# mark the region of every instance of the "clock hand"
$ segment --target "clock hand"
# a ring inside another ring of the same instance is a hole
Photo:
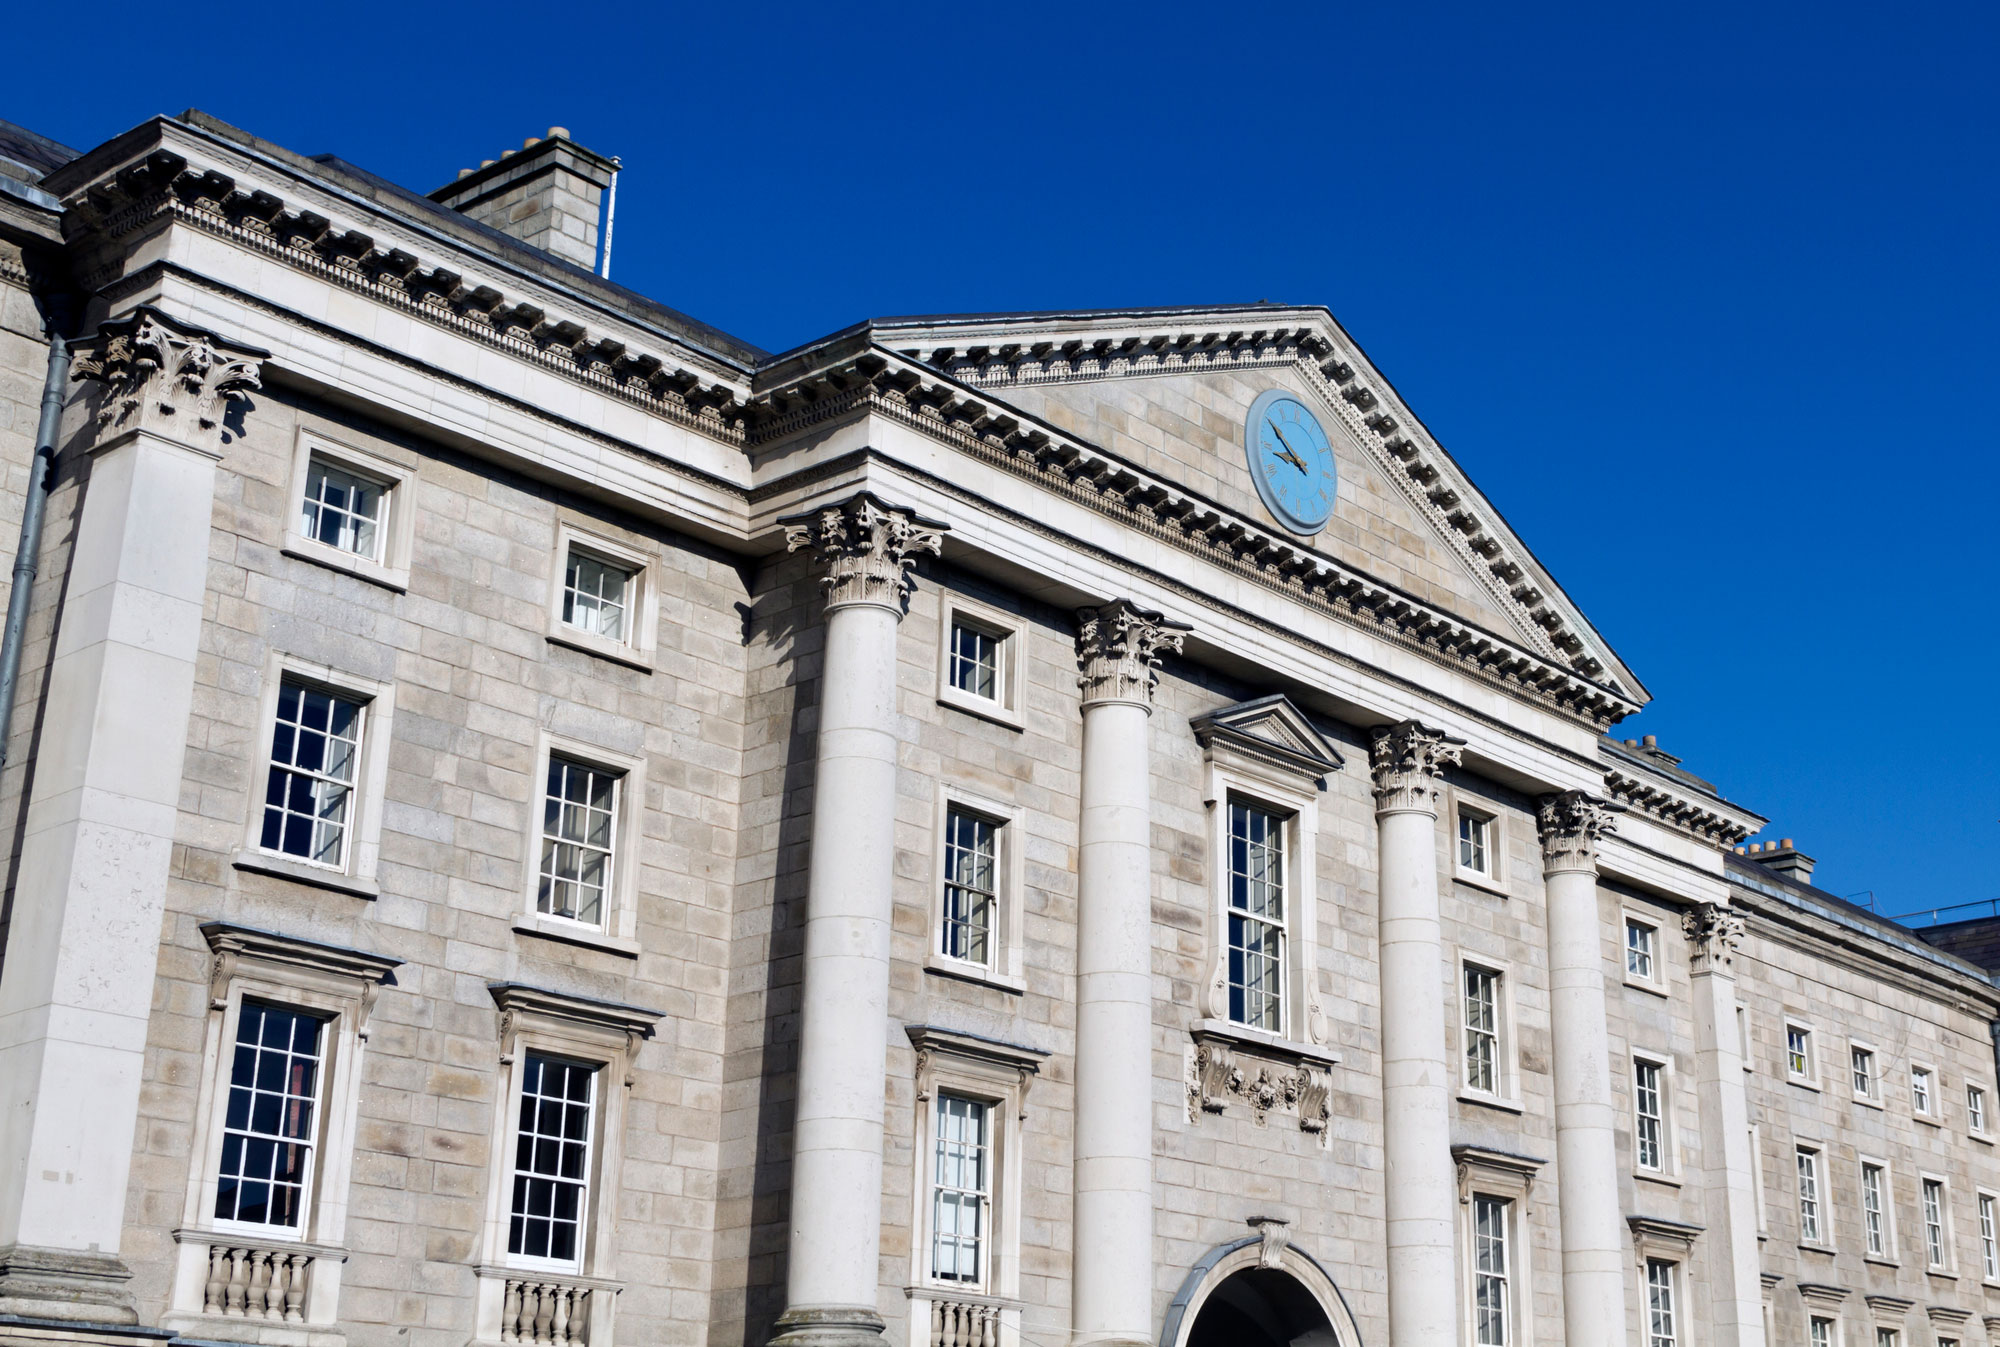
[[[1306,465],[1289,443],[1275,421],[1271,419],[1268,423],[1280,441],[1284,446],[1285,452],[1277,456],[1281,459],[1290,463],[1303,474],[1307,472]]]

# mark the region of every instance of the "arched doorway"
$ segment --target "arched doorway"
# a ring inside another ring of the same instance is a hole
[[[1264,1232],[1211,1249],[1186,1275],[1162,1326],[1160,1347],[1365,1347],[1338,1286],[1317,1260],[1284,1238],[1281,1222],[1266,1221]]]
[[[1196,1314],[1185,1347],[1343,1347],[1325,1312],[1301,1283],[1283,1270],[1255,1268],[1236,1272],[1214,1287]]]

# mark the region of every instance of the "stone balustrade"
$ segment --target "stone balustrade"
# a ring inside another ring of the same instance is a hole
[[[209,1265],[202,1306],[203,1314],[302,1324],[308,1282],[315,1258],[311,1252],[290,1247],[216,1243],[209,1246]]]
[[[589,1341],[593,1287],[572,1280],[525,1276],[506,1279],[500,1339],[505,1344],[531,1344],[535,1347],[581,1347]]]
[[[996,1347],[1000,1340],[1001,1309],[987,1302],[932,1300],[931,1305],[929,1347]]]

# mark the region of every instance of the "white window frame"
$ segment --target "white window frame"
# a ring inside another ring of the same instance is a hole
[[[1789,1015],[1783,1019],[1784,1035],[1780,1045],[1785,1077],[1788,1083],[1817,1091],[1821,1089],[1818,1047],[1814,1026],[1808,1021]],[[1792,1066],[1791,1036],[1794,1031],[1802,1033],[1807,1068],[1803,1073]]]
[[[1502,816],[1495,810],[1467,802],[1456,787],[1451,790],[1450,831],[1447,840],[1451,861],[1450,870],[1457,881],[1507,897],[1506,831]],[[1467,820],[1476,820],[1485,826],[1485,868],[1466,865],[1462,860],[1461,830]]]
[[[1942,1124],[1944,1115],[1941,1094],[1942,1080],[1936,1069],[1927,1063],[1912,1061],[1909,1071],[1909,1094],[1911,1111],[1914,1119],[1934,1126]],[[1918,1100],[1919,1081],[1923,1089],[1924,1103],[1920,1106]]]
[[[381,836],[395,708],[395,686],[281,652],[271,652],[266,661],[242,845],[231,861],[237,871],[273,876],[361,898],[378,898]],[[289,680],[362,704],[362,724],[342,864],[336,867],[261,846],[273,736],[282,686]]]
[[[547,938],[635,957],[641,950],[637,939],[639,876],[642,858],[647,759],[542,730],[538,736],[525,833],[523,903],[514,923],[516,933]],[[601,927],[539,911],[540,867],[550,758],[559,757],[618,776],[613,826],[612,880],[605,897],[606,909]]]
[[[399,593],[409,589],[416,506],[415,498],[416,468],[331,437],[316,428],[301,427],[296,437],[286,505],[285,529],[281,550],[287,556],[336,570]],[[300,525],[310,463],[316,457],[336,468],[381,484],[383,517],[377,524],[377,556],[368,558],[307,536]]]
[[[1522,1107],[1517,1042],[1513,969],[1505,962],[1470,953],[1460,953],[1454,963],[1457,973],[1455,988],[1457,1061],[1461,1100],[1518,1112]],[[1469,971],[1478,970],[1495,978],[1495,1089],[1483,1091],[1473,1086],[1468,1069],[1468,1042],[1470,1034],[1466,1011],[1466,978]]]
[[[549,589],[546,638],[549,643],[590,654],[649,674],[655,669],[659,603],[657,556],[580,522],[566,519],[558,520]],[[621,638],[608,637],[565,622],[562,615],[569,558],[574,550],[629,573],[626,604],[626,635]]]
[[[586,1310],[589,1342],[613,1343],[613,1313],[622,1285],[617,1279],[617,1206],[626,1110],[642,1043],[659,1019],[658,1012],[517,983],[493,983],[487,987],[499,1016],[499,1077],[489,1139],[489,1179],[475,1265],[475,1342],[501,1343],[509,1280],[554,1283],[589,1296]],[[585,1064],[596,1069],[587,1197],[575,1268],[508,1253],[515,1171],[515,1146],[526,1062],[531,1053]]]
[[[1645,1050],[1631,1050],[1627,1076],[1627,1099],[1632,1112],[1632,1148],[1633,1170],[1638,1177],[1655,1182],[1675,1182],[1679,1179],[1678,1134],[1675,1116],[1674,1064],[1671,1055]],[[1642,1065],[1656,1069],[1659,1086],[1661,1164],[1657,1169],[1640,1164],[1638,1074]]]
[[[1801,1247],[1819,1249],[1832,1248],[1835,1243],[1833,1208],[1828,1187],[1827,1152],[1825,1147],[1817,1143],[1800,1142],[1794,1146],[1793,1184],[1794,1212],[1799,1222],[1799,1243]],[[1808,1231],[1807,1194],[1805,1190],[1807,1166],[1803,1163],[1810,1156],[1810,1169],[1812,1213],[1810,1218],[1815,1228]]]
[[[2000,1191],[1985,1187],[1974,1187],[1976,1231],[1980,1246],[1981,1280],[1987,1286],[2000,1286]]]
[[[1648,1347],[1680,1347],[1689,1340],[1685,1331],[1686,1310],[1682,1264],[1676,1260],[1653,1256],[1641,1256],[1641,1269],[1639,1310],[1640,1318],[1640,1341]],[[1668,1295],[1669,1334],[1663,1336],[1655,1333],[1652,1315],[1652,1299],[1655,1269],[1665,1269],[1665,1285]]]
[[[1967,1132],[1972,1139],[1990,1144],[1992,1140],[1990,1117],[1991,1097],[1989,1091],[1981,1084],[1968,1079],[1965,1083]]]
[[[1807,1317],[1807,1347],[1842,1347],[1841,1317],[1836,1314],[1819,1313],[1809,1309]],[[1827,1332],[1822,1336],[1817,1331],[1823,1324]]]
[[[1459,1211],[1457,1238],[1458,1265],[1463,1271],[1460,1288],[1460,1341],[1476,1343],[1476,1200],[1481,1197],[1506,1203],[1509,1298],[1509,1347],[1526,1347],[1534,1337],[1535,1270],[1533,1252],[1533,1193],[1540,1162],[1525,1157],[1472,1145],[1458,1145],[1451,1148],[1456,1170]]]
[[[940,628],[938,646],[938,703],[1014,729],[1025,729],[1025,651],[1029,626],[1025,617],[947,590],[940,595]],[[962,623],[996,639],[996,696],[990,699],[952,685],[951,664],[954,628]]]
[[[1955,1274],[1954,1236],[1949,1182],[1943,1175],[1925,1171],[1919,1173],[1918,1208],[1926,1271],[1932,1273]],[[1930,1188],[1934,1184],[1937,1188],[1942,1261],[1932,1261],[1931,1232],[1927,1201]]]
[[[203,1312],[210,1275],[210,1249],[252,1247],[311,1259],[300,1311],[307,1326],[336,1323],[342,1271],[346,1259],[345,1234],[363,1056],[372,1010],[382,985],[401,960],[225,922],[209,922],[201,928],[211,956],[204,1047],[182,1214],[174,1238],[177,1245],[169,1312],[163,1324],[197,1337],[215,1334],[220,1316]],[[238,1024],[245,999],[323,1016],[316,1139],[298,1228],[216,1221],[214,1211]],[[264,1337],[255,1320],[231,1316],[228,1322]],[[278,1324],[271,1329],[297,1331],[298,1324]]]
[[[1019,806],[971,792],[950,782],[939,784],[933,834],[930,917],[926,933],[926,968],[930,972],[1019,993],[1026,991],[1024,958],[1026,814]],[[989,962],[983,965],[944,954],[940,934],[943,927],[948,819],[953,808],[971,813],[996,825],[996,909],[989,938],[992,947]]]
[[[1253,1042],[1325,1044],[1326,1030],[1318,996],[1316,970],[1317,920],[1315,902],[1317,863],[1318,802],[1315,796],[1296,786],[1216,766],[1210,772],[1211,921],[1214,961],[1207,1001],[1208,1021],[1196,1027]],[[1237,803],[1276,815],[1283,844],[1284,927],[1280,1027],[1275,1033],[1236,1021],[1230,1016],[1229,993],[1230,834],[1229,806]]]
[[[1901,1347],[1901,1333],[1899,1329],[1891,1326],[1877,1324],[1875,1328],[1875,1347]]]
[[[1872,1155],[1862,1154],[1857,1158],[1857,1209],[1862,1240],[1864,1260],[1891,1265],[1899,1263],[1899,1253],[1892,1167],[1888,1161]],[[1878,1173],[1882,1248],[1878,1251],[1869,1249],[1866,1174],[1871,1169]]]
[[[1624,984],[1629,987],[1659,995],[1667,994],[1665,924],[1657,918],[1627,907],[1623,912],[1620,930],[1620,958]],[[1631,967],[1632,952],[1631,933],[1634,926],[1648,932],[1649,972],[1634,972]]]
[[[1849,1039],[1848,1085],[1853,1102],[1875,1108],[1883,1107],[1881,1096],[1881,1056],[1871,1043]],[[1867,1060],[1869,1080],[1869,1088],[1865,1090],[1856,1088],[1854,1082],[1856,1056],[1865,1056]]]
[[[910,1342],[928,1342],[933,1303],[970,1304],[994,1310],[998,1316],[996,1339],[1004,1343],[1018,1339],[1023,1290],[1020,1249],[1023,1202],[1024,1138],[1030,1090],[1047,1055],[1039,1050],[930,1025],[908,1025],[904,1028],[914,1054],[912,1128],[913,1170],[910,1253],[906,1291],[911,1301]],[[978,1286],[933,1277],[931,1258],[937,1103],[943,1093],[987,1103],[990,1109],[990,1214],[982,1280]]]

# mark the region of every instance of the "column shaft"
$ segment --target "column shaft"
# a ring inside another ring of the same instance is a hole
[[[915,554],[939,549],[939,528],[863,493],[838,506],[786,521],[789,547],[813,549],[826,567],[827,613],[821,675],[804,956],[786,1308],[775,1341],[797,1347],[875,1343],[885,1328],[878,1301],[898,739],[895,720],[896,638]]]
[[[44,684],[43,727],[26,818],[0,1000],[0,1313],[131,1323],[119,1251],[188,735],[207,578],[220,402],[257,383],[256,364],[234,358],[206,335],[146,312],[110,325],[77,373],[112,384],[78,517],[64,610]]]
[[[1691,977],[1697,1033],[1697,1090],[1702,1129],[1703,1170],[1712,1315],[1718,1347],[1764,1347],[1754,1172],[1750,1151],[1748,1111],[1736,1017],[1737,985],[1733,960],[1742,935],[1741,918],[1723,905],[1705,903],[1683,919],[1692,957]]]
[[[1149,719],[1155,663],[1163,652],[1181,647],[1180,627],[1124,601],[1079,613],[1083,733],[1078,873],[1079,884],[1072,1314],[1073,1347],[1141,1347],[1152,1342],[1154,1196],[1152,1179],[1153,1056]]]
[[[1550,963],[1551,1028],[1566,1342],[1619,1343],[1625,1336],[1625,1258],[1605,990],[1602,926],[1597,891],[1595,840],[1609,825],[1610,809],[1577,791],[1544,799],[1541,809]]]
[[[1380,869],[1380,956],[1389,1331],[1390,1347],[1422,1347],[1456,1341],[1459,1300],[1455,1267],[1456,1194],[1449,1136],[1451,1075],[1446,1053],[1435,803],[1437,773],[1458,758],[1457,742],[1412,722],[1377,731],[1373,747]]]

